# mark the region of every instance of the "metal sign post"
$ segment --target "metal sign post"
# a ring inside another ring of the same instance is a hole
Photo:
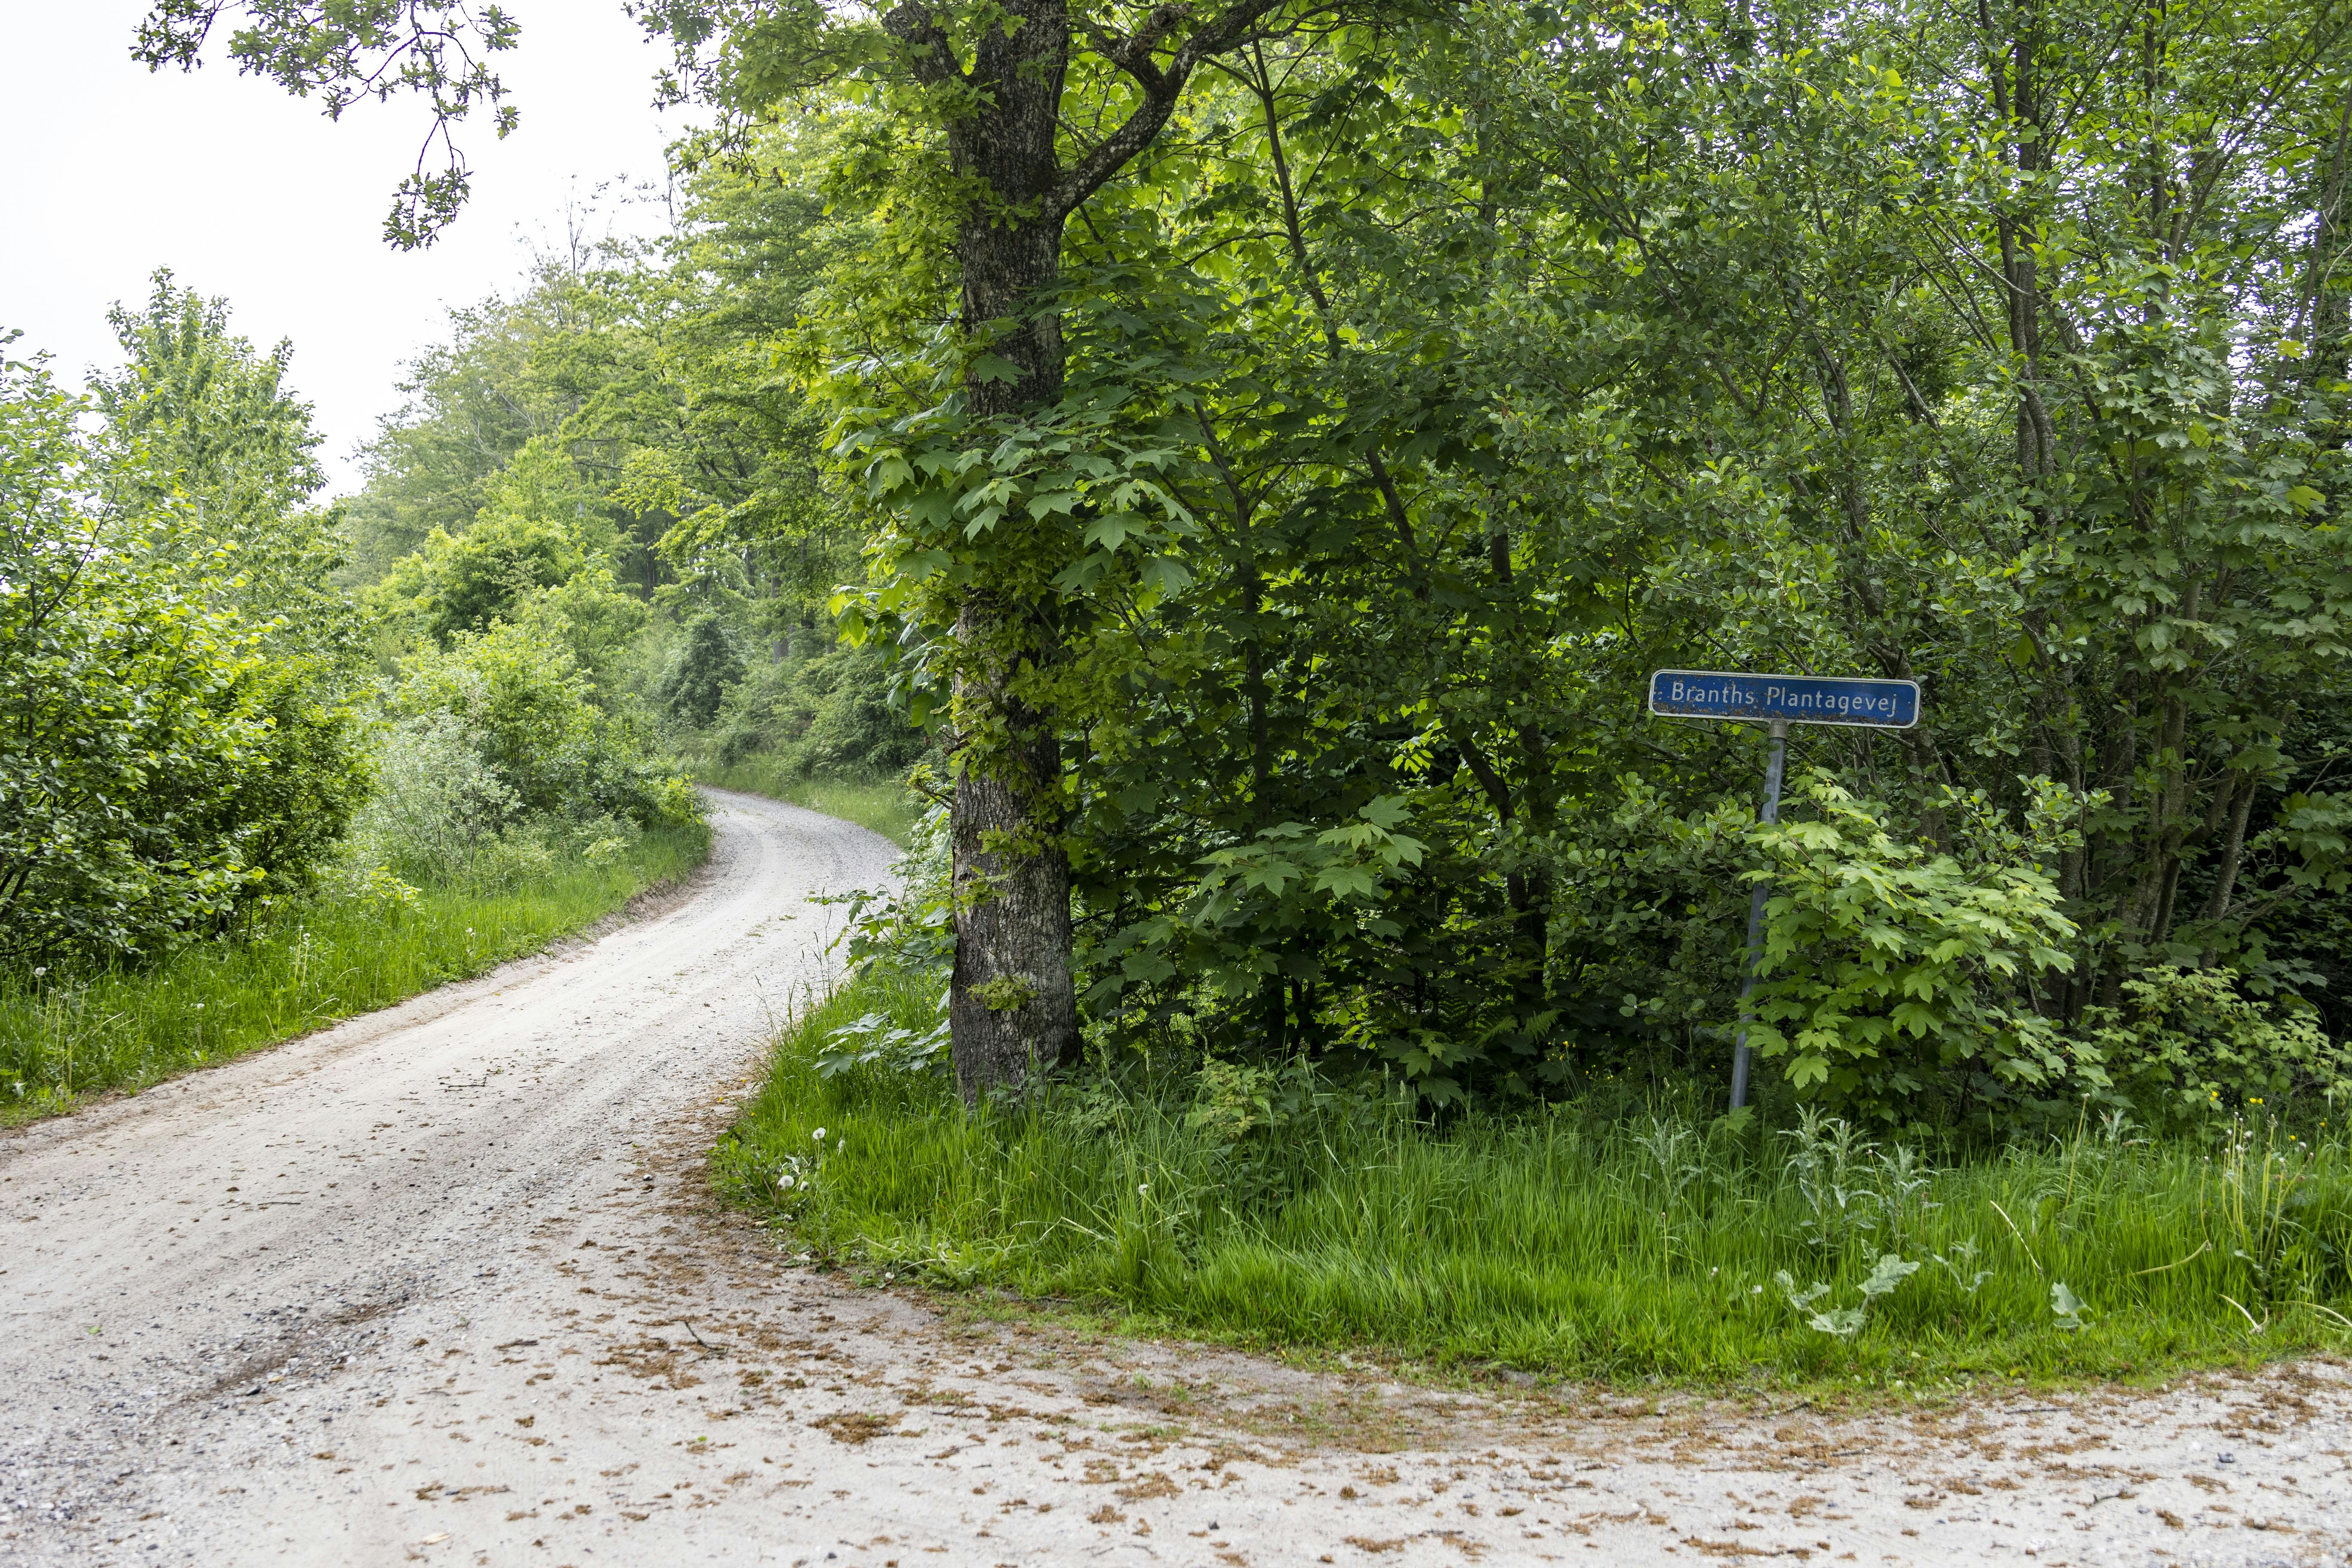
[[[1762,957],[1763,923],[1769,883],[1759,879],[1752,889],[1745,947],[1738,1029],[1736,1037],[1730,1101],[1731,1109],[1738,1110],[1746,1103],[1751,1060],[1748,1035],[1753,1017],[1752,995]],[[1777,823],[1784,773],[1789,720],[1775,719],[1769,721],[1769,747],[1761,820],[1768,824]]]
[[[1902,730],[1915,726],[1919,717],[1919,688],[1915,680],[1769,676],[1709,671],[1660,670],[1652,675],[1648,710],[1657,717],[1765,722],[1770,741],[1761,821],[1777,823],[1785,770],[1786,741],[1790,723],[1810,723]],[[1752,995],[1762,960],[1764,915],[1770,884],[1760,879],[1752,890],[1745,946],[1738,1028],[1735,1044],[1730,1106],[1735,1111],[1746,1104],[1751,1061],[1748,1037],[1753,1019]]]

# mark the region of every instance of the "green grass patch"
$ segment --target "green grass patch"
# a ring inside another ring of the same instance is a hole
[[[814,776],[797,773],[782,757],[761,753],[727,766],[710,761],[689,764],[689,775],[698,783],[791,803],[864,826],[904,846],[929,805],[914,795],[898,777],[877,775]]]
[[[709,829],[699,826],[651,828],[624,851],[598,864],[572,856],[512,887],[487,890],[425,887],[408,902],[354,893],[280,905],[231,938],[189,947],[151,968],[107,972],[61,983],[19,971],[0,974],[0,1121],[16,1121],[67,1110],[96,1091],[142,1086],[404,1000],[440,984],[477,974],[615,912],[634,895],[691,872],[709,854]]]
[[[1614,1381],[1937,1387],[1956,1381],[2137,1379],[2352,1344],[2352,1156],[2338,1128],[2317,1145],[2268,1125],[2229,1122],[2212,1143],[2150,1143],[2088,1119],[2072,1138],[1933,1160],[1844,1132],[1643,1117],[1607,1119],[1574,1105],[1428,1125],[1391,1100],[1318,1091],[1302,1079],[1187,1076],[1181,1091],[1076,1080],[1015,1106],[966,1111],[935,1050],[936,988],[884,974],[852,983],[782,1039],[765,1090],[719,1151],[718,1180],[735,1200],[764,1209],[819,1256],[895,1278],[1100,1305],[1131,1323],[1265,1346],[1331,1348]]]

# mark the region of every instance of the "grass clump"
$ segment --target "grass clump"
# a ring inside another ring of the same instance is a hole
[[[1671,1107],[1610,1118],[1574,1103],[1432,1123],[1396,1099],[1321,1084],[1310,1073],[1215,1062],[1173,1073],[1075,1077],[1021,1102],[966,1110],[952,1091],[935,983],[880,971],[853,983],[807,1015],[782,1039],[765,1090],[718,1152],[721,1186],[789,1226],[800,1245],[899,1277],[1101,1303],[1138,1322],[1261,1344],[1360,1349],[1610,1380],[1864,1382],[1913,1386],[1954,1379],[2134,1377],[2346,1345],[2352,1315],[2352,1156],[2339,1129],[2315,1142],[2266,1120],[2224,1119],[2211,1142],[2140,1138],[2126,1118],[2084,1119],[2070,1136],[1969,1153],[1886,1142],[1819,1115],[1779,1130]]]
[[[139,1087],[397,1002],[436,985],[481,973],[615,911],[641,890],[684,877],[708,856],[710,837],[703,824],[684,822],[623,834],[605,823],[570,832],[550,824],[487,839],[474,856],[446,864],[442,878],[415,886],[375,866],[331,879],[309,899],[275,900],[243,927],[182,949],[154,965],[59,975],[39,969],[0,972],[0,1121],[16,1121],[65,1110],[98,1090]]]

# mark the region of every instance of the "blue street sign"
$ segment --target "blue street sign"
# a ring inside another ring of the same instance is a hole
[[[1650,680],[1649,710],[1654,714],[1675,718],[1790,722],[1901,729],[1913,728],[1919,717],[1919,688],[1915,680],[1743,674],[1667,669],[1655,672]]]

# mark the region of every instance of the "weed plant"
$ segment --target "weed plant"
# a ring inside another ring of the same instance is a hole
[[[450,868],[447,879],[410,888],[380,872],[331,881],[313,898],[273,904],[247,927],[183,950],[152,967],[61,977],[36,971],[0,972],[0,1121],[13,1121],[60,1110],[98,1090],[140,1086],[392,1004],[441,984],[480,973],[612,913],[642,889],[685,875],[708,856],[709,830],[697,824],[657,826],[631,839],[604,838],[572,855],[524,834],[491,841],[475,859]]]
[[[765,1209],[813,1254],[898,1279],[1101,1303],[1139,1323],[1259,1343],[1360,1349],[1622,1381],[1934,1384],[1951,1379],[2138,1377],[2352,1343],[2352,1159],[2340,1125],[2291,1131],[2259,1115],[2223,1116],[2211,1142],[2146,1140],[2125,1117],[2084,1115],[2070,1136],[1974,1152],[1896,1144],[1817,1115],[1781,1129],[1668,1106],[1623,1116],[1573,1103],[1431,1123],[1398,1100],[1248,1068],[1076,1078],[1019,1102],[964,1110],[944,1068],[935,984],[878,972],[814,1008],[782,1038],[766,1089],[717,1152],[720,1184],[740,1201]]]

